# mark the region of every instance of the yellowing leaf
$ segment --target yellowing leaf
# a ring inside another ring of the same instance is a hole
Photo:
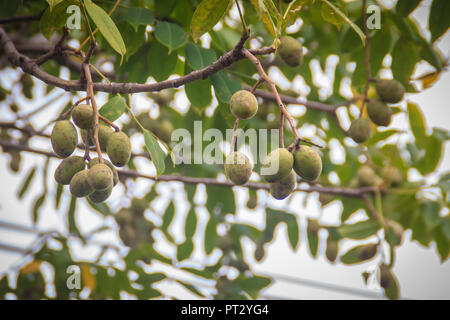
[[[96,280],[92,273],[90,269],[90,266],[86,264],[82,264],[81,267],[81,273],[82,281],[85,287],[89,288],[92,291],[94,291],[96,287]]]
[[[259,0],[250,0],[250,1],[254,7],[260,17],[261,20],[265,25],[268,30],[271,34],[272,36],[276,37],[276,30],[275,26],[267,9],[263,1]]]
[[[415,79],[416,80],[421,80],[422,82],[422,86],[423,90],[430,88],[439,78],[440,77],[440,73],[439,71],[435,71],[433,72],[427,73]]]
[[[197,42],[202,35],[207,32],[211,30],[220,20],[224,15],[232,0],[203,0],[197,7],[192,17],[190,29],[193,40]]]
[[[42,261],[38,260],[34,260],[22,268],[21,267],[20,273],[25,275],[30,274],[32,274],[38,272],[42,263]]]

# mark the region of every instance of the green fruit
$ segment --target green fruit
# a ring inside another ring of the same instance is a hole
[[[367,105],[367,112],[370,119],[374,124],[381,126],[387,126],[389,125],[391,121],[392,113],[391,108],[384,103],[384,102],[376,100],[371,100]]]
[[[21,77],[20,81],[22,85],[22,91],[25,97],[29,99],[32,99],[32,94],[33,82],[32,78],[29,74],[25,74]]]
[[[302,62],[303,58],[303,52],[301,43],[297,40],[292,37],[288,36],[282,36],[280,39],[280,44],[277,51],[284,62],[290,66],[293,67],[299,66]]]
[[[258,201],[256,192],[251,192],[255,190],[249,190],[249,198],[246,205],[248,209],[255,209]]]
[[[119,236],[124,244],[129,247],[133,247],[137,244],[136,241],[136,234],[134,228],[130,225],[123,225],[125,226],[121,226],[119,230]]]
[[[350,137],[356,142],[358,143],[362,143],[368,140],[370,137],[372,133],[372,128],[369,120],[364,118],[360,118],[353,121],[352,122],[350,128],[348,132]]]
[[[269,153],[263,161],[262,163],[261,174],[264,179],[268,182],[276,182],[281,180],[289,175],[292,170],[294,158],[291,152],[284,148],[278,148]]]
[[[386,264],[381,264],[379,268],[380,274],[380,286],[385,289],[389,288],[390,284],[391,285],[394,280],[393,276],[389,267],[390,266],[384,265]]]
[[[361,187],[365,187],[374,186],[376,185],[378,181],[378,177],[375,172],[372,168],[366,165],[365,165],[361,167],[360,167],[357,172],[358,185]]]
[[[88,175],[88,170],[84,170],[77,172],[72,178],[70,182],[70,193],[76,197],[83,197],[87,196],[93,192],[94,191],[89,182],[88,179],[89,173]]]
[[[239,152],[234,152],[226,157],[224,166],[225,172],[227,176],[234,184],[238,185],[242,185],[248,182],[252,173],[252,168],[248,158],[243,154]]]
[[[277,182],[273,183],[270,184],[270,192],[273,197],[278,200],[280,200],[284,199],[290,195],[293,191],[295,187],[296,183],[296,176],[295,172],[291,168],[291,173],[281,180]]]
[[[99,163],[92,166],[89,170],[88,179],[89,183],[94,190],[99,191],[103,191],[114,185],[113,184],[113,173],[111,169],[110,169],[108,165]]]
[[[80,104],[73,109],[72,114],[72,118],[74,122],[79,128],[84,129],[89,129],[93,128],[94,122],[94,113],[93,109],[90,105],[84,104]]]
[[[320,156],[318,152],[312,148],[308,146],[302,145],[298,149],[294,151],[293,155],[294,159],[294,163],[293,167],[296,173],[303,179],[309,181],[314,181],[319,177],[322,170],[322,161]]]
[[[252,118],[256,113],[258,109],[258,102],[255,96],[250,92],[246,90],[242,90],[235,92],[232,96],[230,100],[230,108],[233,115],[238,118],[242,120],[246,120]]]
[[[51,141],[54,152],[61,158],[65,158],[71,155],[75,149],[78,142],[78,138],[76,130],[74,125],[70,121],[66,120],[61,120],[56,122],[53,128],[51,135]]]
[[[336,261],[338,253],[338,243],[335,241],[329,236],[327,239],[326,246],[326,256],[329,261],[333,263],[334,262]]]
[[[107,153],[111,161],[114,165],[118,167],[122,167],[126,165],[130,159],[131,155],[131,143],[129,137],[125,133],[121,132],[116,132],[111,134],[108,140],[107,145]]]
[[[144,212],[148,207],[149,203],[144,199],[133,198],[131,201],[130,208],[134,213],[140,214]]]
[[[403,182],[403,177],[401,172],[398,168],[391,166],[382,169],[381,174],[386,182],[388,186],[396,187],[400,186]]]
[[[108,125],[99,124],[98,131],[98,138],[100,146],[102,152],[106,152],[107,144],[109,138],[114,132],[114,130]]]
[[[231,251],[233,247],[233,241],[231,237],[226,235],[224,236],[218,237],[216,240],[216,247],[217,247],[223,251],[225,253]]]
[[[70,156],[62,161],[58,166],[55,171],[54,177],[56,182],[61,184],[66,185],[70,184],[72,177],[78,172],[85,169],[85,162],[83,157],[77,156]]]
[[[113,187],[111,184],[111,186],[107,188],[108,189],[102,191],[100,190],[95,191],[88,196],[88,199],[93,202],[96,203],[100,203],[104,201],[110,196],[112,192]]]
[[[328,204],[329,203],[334,200],[334,196],[332,194],[324,193],[320,193],[319,195],[319,199],[318,199],[322,206],[324,206]]]
[[[132,224],[134,219],[133,213],[128,209],[124,208],[121,208],[117,214],[115,214],[115,218],[117,222],[120,226],[121,227],[127,224]]]
[[[117,185],[119,178],[117,170],[113,164],[109,161],[105,159],[103,159],[104,163],[105,164],[110,168],[113,174],[113,186]],[[89,169],[93,167],[95,165],[100,163],[98,157],[91,159],[88,165],[88,167]]]
[[[359,247],[357,251],[357,257],[362,261],[368,260],[374,257],[377,252],[378,245],[376,244],[367,244],[369,245],[364,245]]]
[[[375,85],[376,92],[382,101],[389,103],[397,103],[403,100],[404,94],[405,94],[405,90],[402,84],[396,80],[378,80]]]

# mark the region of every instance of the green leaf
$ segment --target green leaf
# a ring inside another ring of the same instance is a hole
[[[450,12],[450,2],[447,0],[433,0],[430,11],[429,16],[429,28],[431,32],[432,38],[431,36],[433,42],[439,38],[447,31],[450,26],[450,18],[449,20]]]
[[[64,0],[46,0],[49,5],[50,12],[51,11],[52,11],[53,8],[61,2]]]
[[[165,172],[165,164],[164,160],[166,156],[164,152],[161,148],[157,140],[150,131],[146,130],[144,130],[144,138],[146,147],[151,157],[152,161],[155,166],[157,173],[156,177],[158,177]]]
[[[186,62],[191,68],[195,70],[199,70],[207,67],[217,60],[215,51],[211,49],[206,49],[196,44],[190,42],[186,45],[185,52]]]
[[[54,6],[49,6],[44,12],[40,19],[39,23],[39,27],[42,34],[49,40],[55,31],[60,31],[65,26],[68,19],[70,15],[67,12],[67,8],[72,5],[79,5],[79,2],[76,0],[66,0],[66,1],[55,3]],[[19,2],[17,1],[6,1],[9,2]]]
[[[214,88],[217,99],[224,103],[228,103],[232,95],[237,91],[241,90],[242,86],[240,82],[229,78],[223,71],[219,72],[211,76],[211,80]]]
[[[336,6],[331,3],[327,0],[322,0],[324,4],[322,4],[322,15],[324,19],[338,26],[339,27],[341,23],[340,21],[342,20],[348,23],[353,30],[357,33],[360,38],[363,45],[364,47],[365,45],[366,39],[364,34],[360,28],[349,18],[347,16],[343,11]],[[332,11],[327,10],[326,7],[327,5]],[[326,4],[326,6],[323,5]]]
[[[169,234],[168,229],[170,225],[173,220],[175,213],[175,208],[173,202],[170,202],[170,203],[166,210],[162,219],[163,220],[162,224],[161,229],[164,233],[169,241],[173,243],[173,239],[171,235]]]
[[[208,77],[207,79],[190,82],[185,84],[184,89],[187,96],[192,105],[200,109],[207,107],[211,103],[212,99],[211,81]],[[189,68],[187,62],[185,65],[185,74],[187,74],[193,70]]]
[[[204,247],[206,254],[208,255],[212,252],[215,247],[215,244],[217,236],[217,222],[215,218],[211,217],[210,218],[207,225],[205,230]]]
[[[345,224],[339,227],[338,230],[339,234],[344,238],[359,240],[367,238],[375,234],[379,230],[381,226],[377,221],[373,220],[367,220],[359,222],[352,224]]]
[[[256,11],[260,20],[263,22],[267,29],[273,37],[276,37],[277,33],[276,28],[274,24],[270,14],[266,6],[262,0],[250,0]]]
[[[282,19],[281,15],[278,10],[275,6],[272,0],[263,0],[263,2],[267,10],[272,17],[277,20],[278,23],[281,23]]]
[[[118,29],[113,21],[105,11],[100,7],[92,2],[92,0],[84,0],[87,12],[101,33],[114,50],[120,54],[123,58],[126,52],[126,48],[124,42],[120,33]]]
[[[62,196],[64,185],[58,183],[57,188],[55,195],[55,208],[58,209],[59,207]]]
[[[106,118],[112,122],[116,121],[124,112],[125,108],[125,103],[122,97],[120,96],[116,96],[111,99],[108,100],[99,110],[99,114]]]
[[[413,134],[417,143],[420,147],[424,147],[426,143],[427,138],[426,127],[425,119],[421,110],[416,104],[409,102],[407,106],[408,116],[409,123]]]
[[[392,282],[388,288],[384,289],[385,294],[387,298],[391,300],[395,300],[399,299],[399,291],[398,282],[394,274],[392,274]]]
[[[429,174],[435,171],[436,167],[437,168],[441,158],[443,150],[443,145],[442,141],[433,134],[427,138],[425,148],[425,154],[423,158],[418,162],[417,167],[422,174]]]
[[[376,255],[377,251],[378,250],[373,250],[370,255],[366,254],[365,256],[361,255],[361,251],[368,248],[373,248],[374,244],[366,244],[368,245],[363,245],[355,247],[346,252],[345,254],[340,257],[340,260],[343,264],[350,265],[359,263],[364,262],[371,259]]]
[[[185,288],[196,295],[203,298],[205,297],[198,289],[191,285],[187,283],[180,280],[175,280]]]
[[[125,13],[123,15],[123,19],[126,21],[137,31],[139,26],[142,25],[152,25],[154,22],[154,16],[153,11],[150,10],[146,8],[140,7],[132,7],[127,9]]]
[[[43,205],[45,201],[46,197],[46,193],[44,193],[36,199],[35,203],[34,203],[32,212],[33,214],[33,223],[36,224],[38,220],[39,216],[39,210]]]
[[[197,7],[192,17],[190,28],[191,36],[196,43],[202,35],[207,32],[211,30],[220,20],[225,14],[227,9],[231,2],[231,0],[203,0]]]
[[[178,58],[176,52],[169,53],[169,49],[157,41],[151,41],[150,46],[149,53],[147,58],[149,67],[150,74],[158,81],[162,81],[167,79],[173,72],[177,63]],[[164,63],[160,63],[163,59]]]
[[[450,242],[447,238],[443,230],[443,226],[440,226],[434,230],[434,237],[436,244],[436,246],[437,250],[442,262],[446,261],[449,257],[450,253]]]
[[[409,16],[417,7],[422,0],[399,0],[396,5],[396,11],[400,16],[405,17]]]
[[[309,231],[308,230],[307,235],[308,243],[311,255],[315,258],[317,256],[318,250],[319,239],[318,234],[317,232],[314,233]]]
[[[177,259],[178,261],[182,261],[190,257],[193,251],[194,247],[194,245],[192,241],[191,240],[187,240],[177,247]]]
[[[271,284],[271,279],[267,277],[258,276],[254,276],[250,278],[244,277],[238,277],[234,282],[238,285],[254,299],[257,299],[260,291],[266,287]]]
[[[176,24],[162,21],[156,25],[154,33],[157,40],[162,44],[166,46],[169,50],[169,55],[173,51],[185,45],[187,41],[187,35],[181,27]]]
[[[400,38],[394,47],[392,54],[392,63],[391,67],[393,74],[394,78],[402,83],[405,88],[409,88],[409,83],[414,70],[416,64],[420,59],[419,51],[416,45],[413,41],[404,38]]]
[[[77,198],[72,195],[71,198],[67,215],[68,220],[69,232],[72,234],[78,235],[81,238],[83,238],[78,228],[75,220],[76,206],[77,202]]]
[[[286,214],[286,219],[285,219],[287,226],[288,238],[291,246],[294,251],[297,247],[299,242],[299,229],[298,222],[296,218],[296,216],[290,214]]]
[[[18,198],[21,200],[29,188],[32,181],[35,175],[36,171],[36,166],[31,169],[30,170],[23,183],[19,190],[18,194]]]
[[[188,213],[186,218],[185,227],[185,235],[186,239],[192,239],[193,235],[194,236],[197,226],[197,216],[194,209],[192,208],[191,208]]]
[[[111,214],[111,212],[107,204],[103,203],[95,203],[86,198],[87,201],[90,207],[91,207],[98,212],[105,216],[107,216]]]

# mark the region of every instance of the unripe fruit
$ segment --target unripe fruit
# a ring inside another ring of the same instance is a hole
[[[218,237],[216,240],[216,245],[220,250],[221,248],[222,252],[226,253],[232,250],[233,246],[233,239],[229,236],[225,235],[225,236]]]
[[[334,200],[334,196],[331,194],[324,193],[320,193],[318,199],[322,206],[324,206],[328,204],[329,203]]]
[[[93,109],[90,105],[84,104],[80,104],[73,109],[72,114],[72,118],[74,122],[79,128],[84,129],[90,129],[93,127],[94,123],[94,113]]]
[[[394,279],[390,269],[388,265],[383,264],[379,266],[380,276],[380,286],[385,289],[387,289],[392,283]]]
[[[130,225],[126,224],[128,225],[121,226],[119,230],[119,236],[124,244],[129,247],[132,247],[136,245],[136,234],[134,228]]]
[[[372,259],[370,258],[374,257],[377,252],[377,249],[378,245],[376,244],[367,244],[369,245],[360,246],[362,247],[358,248],[357,254],[358,258],[362,261]]]
[[[107,153],[111,161],[114,165],[118,167],[122,167],[126,165],[130,159],[131,155],[131,143],[129,137],[125,133],[121,132],[116,132],[111,134],[108,140],[107,145]]]
[[[320,156],[318,152],[312,148],[308,146],[302,145],[299,149],[295,150],[293,154],[294,158],[294,163],[293,167],[296,173],[303,179],[309,181],[314,181],[319,177],[322,170],[322,161]]]
[[[114,130],[109,126],[101,124],[99,124],[98,131],[98,138],[100,146],[102,152],[106,152],[107,144],[109,138],[114,132]]]
[[[384,103],[384,102],[376,100],[371,100],[367,105],[367,112],[370,119],[374,124],[381,126],[387,126],[389,125],[391,121],[392,113],[391,108]]]
[[[378,178],[374,170],[370,167],[366,165],[363,166],[359,168],[357,173],[358,183],[360,187],[364,187],[375,186],[377,182],[377,178]]]
[[[249,198],[246,205],[248,209],[255,209],[257,205],[257,197],[256,193],[254,193],[250,192]]]
[[[369,120],[364,118],[360,118],[353,121],[352,122],[349,131],[348,130],[349,135],[354,141],[358,143],[362,143],[368,140],[372,134],[372,130],[371,125]]]
[[[271,194],[275,199],[280,200],[284,199],[290,195],[294,189],[296,184],[296,175],[293,169],[292,171],[291,169],[291,173],[289,174],[284,178],[277,182],[273,183],[270,184],[270,192]]]
[[[242,185],[248,182],[252,173],[252,168],[248,158],[243,154],[239,152],[234,152],[226,157],[224,166],[225,172],[227,176],[234,184],[238,185]]]
[[[326,256],[329,261],[333,263],[334,262],[336,261],[338,253],[338,245],[336,241],[334,241],[330,236],[327,238],[326,247]]]
[[[256,113],[258,109],[258,103],[256,97],[250,92],[246,90],[242,90],[235,92],[232,96],[230,100],[230,108],[233,115],[238,118],[242,120],[246,120],[252,118]]]
[[[301,43],[297,40],[290,36],[282,36],[280,39],[280,44],[277,51],[284,62],[290,66],[293,67],[299,66],[302,62],[303,58],[303,52]]]
[[[268,182],[276,182],[281,180],[289,175],[293,168],[294,158],[291,152],[284,148],[278,148],[269,153],[263,161],[262,163],[261,172],[262,177]]]
[[[110,196],[112,192],[113,187],[112,185],[105,190],[97,190],[90,194],[88,197],[89,200],[95,203],[99,203],[104,201]]]
[[[115,216],[115,218],[117,222],[120,226],[121,227],[127,224],[131,224],[132,223],[134,219],[133,214],[130,210],[125,208],[121,208]]]
[[[112,170],[107,166],[109,165],[98,163],[100,164],[96,164],[89,169],[88,178],[89,183],[93,189],[97,191],[99,190],[103,191],[113,185],[113,175]]]
[[[61,158],[65,158],[71,155],[75,149],[78,142],[78,138],[76,130],[74,126],[70,121],[66,120],[61,120],[56,122],[53,128],[51,135],[51,141],[54,152]]]
[[[403,181],[403,177],[401,172],[398,168],[391,166],[383,168],[381,173],[388,186],[397,187],[401,185]]]
[[[88,179],[89,173],[88,175],[88,170],[84,170],[77,172],[72,178],[70,184],[70,193],[76,197],[83,197],[87,196],[93,192],[94,191],[90,184],[89,183]]]
[[[113,174],[113,186],[117,185],[119,178],[117,170],[113,164],[109,161],[105,159],[103,159],[104,163],[105,164],[110,168]],[[99,160],[98,156],[97,158],[95,158],[91,159],[88,165],[89,170],[91,168],[95,165],[100,163]]]
[[[54,177],[56,182],[61,184],[66,185],[70,184],[72,177],[78,172],[85,169],[85,162],[83,157],[77,156],[70,156],[62,161],[58,166],[55,171]]]
[[[396,80],[378,80],[375,85],[376,92],[382,101],[389,103],[397,103],[403,100],[404,94],[405,94],[405,90],[402,84]]]
[[[21,77],[20,81],[22,85],[22,91],[25,97],[29,99],[32,99],[32,94],[33,82],[32,78],[29,74],[25,74]]]

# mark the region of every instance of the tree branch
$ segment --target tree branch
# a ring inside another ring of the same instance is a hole
[[[126,177],[142,178],[155,181],[165,181],[167,182],[174,181],[191,184],[203,184],[227,187],[234,187],[235,185],[229,181],[222,181],[212,178],[192,177],[176,175],[162,175],[157,178],[154,176],[144,174],[131,170],[123,169],[118,171],[119,175]],[[349,197],[355,197],[359,198],[369,193],[377,192],[377,188],[372,187],[356,188],[334,187],[326,187],[318,185],[311,185],[307,187],[298,187],[293,191],[300,192],[305,192],[309,193],[314,192],[324,193]],[[32,148],[26,145],[18,144],[5,140],[0,140],[0,147],[38,154],[48,157],[59,158],[55,153],[48,151]],[[249,182],[242,187],[253,189],[258,189],[269,190],[271,186],[267,183],[253,182]],[[309,182],[303,181],[301,181],[307,183]]]
[[[241,50],[243,45],[241,40],[233,50],[226,53],[213,63],[205,68],[194,71],[184,76],[174,79],[149,84],[127,83],[93,83],[93,90],[97,92],[121,93],[123,94],[158,91],[168,88],[177,88],[187,83],[206,78],[228,67],[234,63],[245,58]],[[0,26],[0,44],[9,60],[13,65],[22,68],[23,71],[32,75],[46,83],[63,89],[67,91],[86,91],[86,83],[75,80],[65,80],[51,75],[41,69],[34,60],[18,52],[14,44],[3,28]],[[273,53],[275,49],[271,47],[251,50],[248,51],[255,55],[263,55]]]

